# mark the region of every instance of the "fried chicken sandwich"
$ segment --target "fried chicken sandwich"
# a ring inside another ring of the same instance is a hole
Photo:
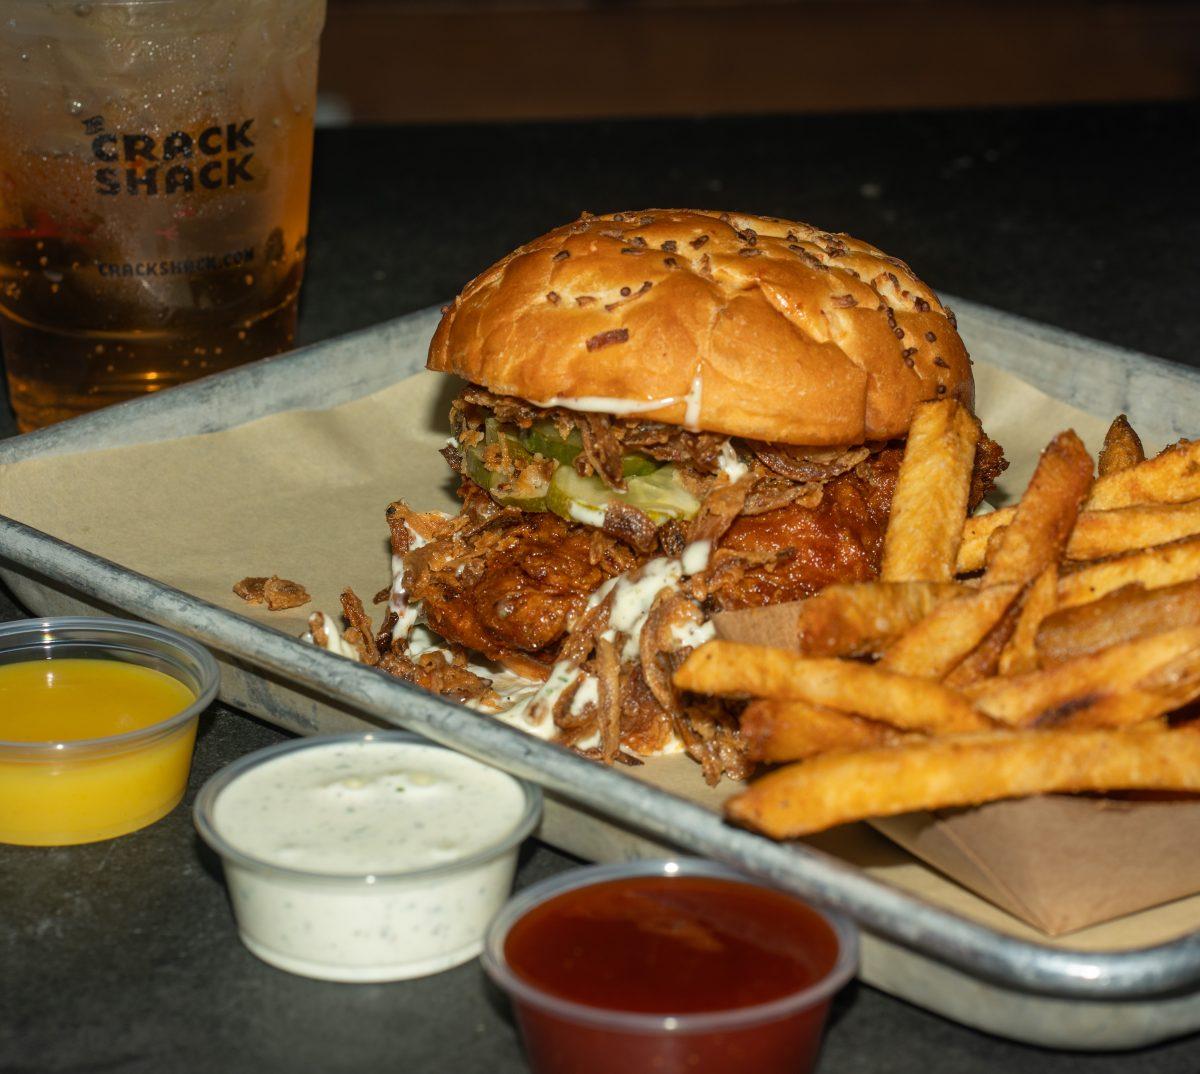
[[[395,503],[389,510],[396,575],[376,656],[383,667],[454,696],[496,707],[500,686],[479,668],[505,669],[531,685],[506,719],[611,762],[683,747],[702,764],[709,779],[745,772],[735,712],[716,703],[685,705],[672,689],[669,675],[690,649],[711,635],[710,613],[800,600],[829,584],[874,578],[905,435],[916,403],[948,397],[973,405],[971,364],[951,314],[905,264],[856,239],[787,220],[689,209],[586,215],[516,250],[472,281],[444,314],[430,348],[428,367],[466,381],[451,408],[452,437],[442,453],[460,481],[461,512],[453,518]],[[981,436],[972,498],[976,503],[1004,463],[997,445]],[[429,651],[430,631],[443,648]]]

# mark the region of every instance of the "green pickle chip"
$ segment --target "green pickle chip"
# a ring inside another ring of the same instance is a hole
[[[565,439],[552,422],[540,422],[516,436],[493,418],[486,419],[484,445],[494,445],[504,436],[510,456],[523,463],[538,455],[557,464],[549,483],[524,477],[513,483],[485,466],[482,449],[472,446],[463,450],[464,468],[468,477],[490,493],[499,504],[535,511],[549,510],[568,520],[600,526],[607,503],[618,499],[644,511],[657,525],[670,519],[688,519],[699,509],[699,502],[680,482],[674,465],[660,465],[643,454],[629,453],[622,457],[622,471],[628,485],[625,492],[609,489],[600,478],[580,476],[572,465],[582,450],[582,437],[576,428]]]
[[[564,464],[572,464],[582,449],[582,438],[578,429],[572,429],[568,437],[564,440],[553,422],[545,421],[535,424],[524,433],[523,441],[528,450]]]
[[[611,491],[598,477],[582,477],[571,467],[559,465],[552,477],[546,498],[547,508],[566,519],[598,526],[602,524],[604,511],[610,501],[620,500],[643,511],[657,524],[673,519],[691,518],[699,508],[699,501],[683,487],[673,466],[667,464],[650,473],[628,478],[626,492]]]
[[[532,474],[523,474],[514,482],[510,482],[502,475],[487,468],[479,450],[473,446],[463,450],[464,468],[468,477],[485,490],[501,505],[517,507],[529,511],[546,511],[546,496],[548,484],[545,480],[533,480]],[[522,449],[522,457],[532,458]]]

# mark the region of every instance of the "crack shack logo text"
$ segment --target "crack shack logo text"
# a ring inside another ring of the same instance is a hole
[[[93,157],[101,165],[95,169],[96,190],[100,195],[167,196],[201,190],[214,190],[253,182],[255,177],[250,168],[255,144],[251,132],[254,119],[210,126],[197,132],[175,131],[160,140],[146,133],[112,133],[103,131],[103,119],[96,117],[84,123],[86,132],[93,135],[91,146]]]

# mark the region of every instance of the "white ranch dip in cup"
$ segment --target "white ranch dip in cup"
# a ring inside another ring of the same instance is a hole
[[[307,977],[353,982],[396,980],[432,974],[469,960],[480,952],[485,927],[509,895],[519,845],[540,819],[541,796],[539,788],[409,733],[382,732],[297,739],[254,752],[223,768],[206,783],[195,802],[195,823],[202,838],[221,856],[240,936],[250,951],[272,965]]]

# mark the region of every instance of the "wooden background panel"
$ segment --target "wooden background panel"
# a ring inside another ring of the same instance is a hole
[[[353,120],[379,122],[762,113],[1134,100],[1168,100],[1195,97],[1200,86],[1200,5],[1196,3],[1062,1],[1002,3],[941,0],[826,0],[738,3],[734,0],[570,5],[543,0],[517,5],[456,1],[440,4],[393,0],[331,0],[322,58],[321,88],[345,104]]]

